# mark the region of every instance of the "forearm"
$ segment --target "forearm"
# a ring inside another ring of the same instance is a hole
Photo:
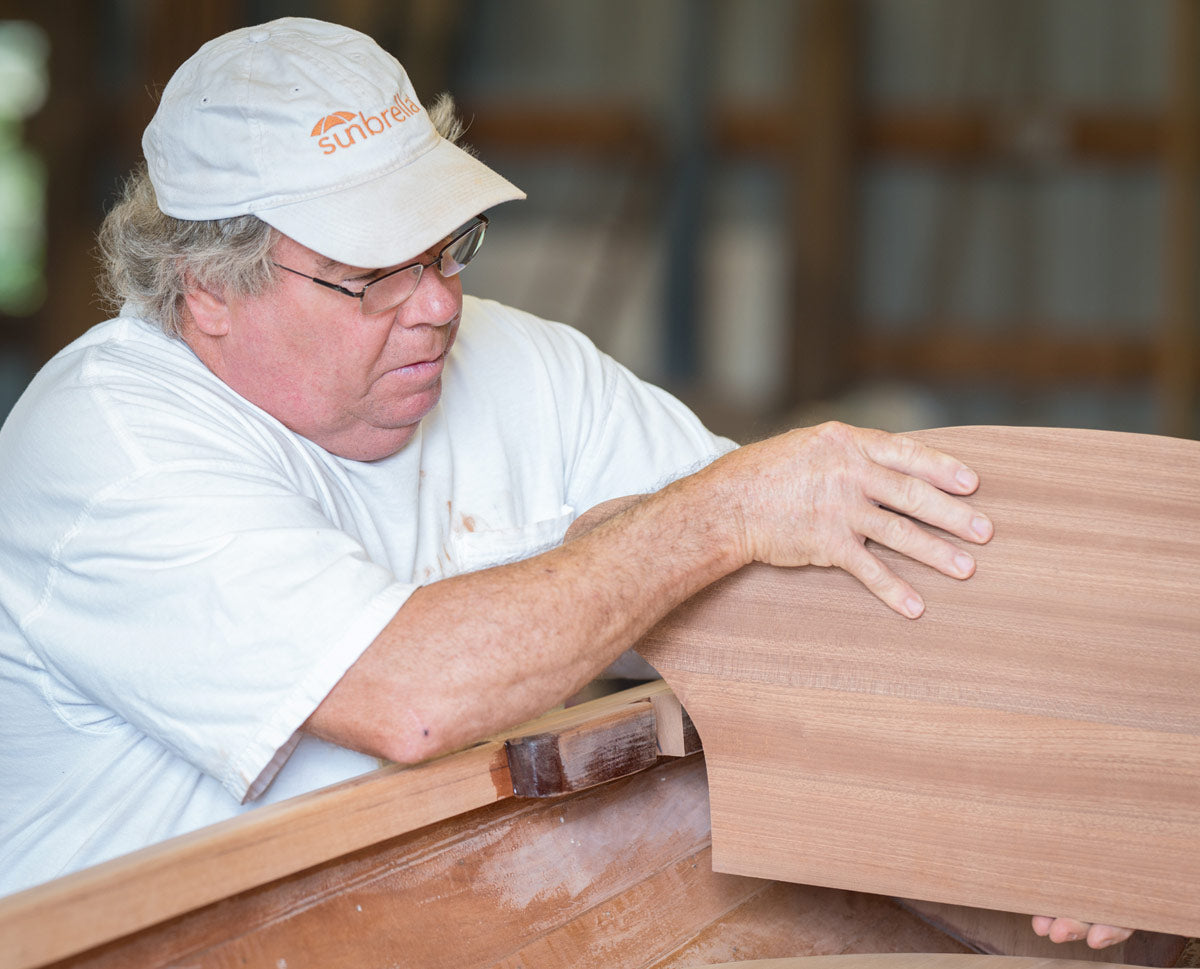
[[[871,539],[960,579],[974,571],[972,556],[914,523],[921,520],[970,542],[988,541],[992,524],[954,496],[971,493],[978,480],[962,463],[905,438],[828,423],[734,450],[700,471],[665,488],[565,546],[520,563],[446,580],[418,590],[323,702],[306,725],[312,733],[343,745],[408,763],[444,752],[535,715],[570,694],[632,644],[667,612],[712,581],[753,560],[781,566],[821,565],[845,568],[898,613],[914,618],[924,609],[918,593],[883,564],[865,545]]]
[[[572,542],[528,560],[444,580],[417,590],[312,716],[308,731],[340,744],[408,763],[456,748],[541,713],[586,683],[681,601],[741,564],[718,490],[703,473],[665,488]]]

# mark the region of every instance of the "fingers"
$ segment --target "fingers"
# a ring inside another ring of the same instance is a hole
[[[1090,948],[1101,949],[1127,940],[1133,933],[1132,929],[1121,928],[1097,923],[1093,924],[1065,917],[1054,918],[1046,916],[1034,916],[1032,920],[1033,931],[1038,935],[1049,938],[1052,942],[1059,943],[1086,940]]]
[[[912,520],[882,508],[874,508],[864,524],[863,535],[910,558],[932,567],[953,578],[966,579],[975,572],[975,560],[970,554],[921,527]]]
[[[994,529],[989,519],[966,503],[922,479],[893,470],[880,475],[870,495],[872,499],[889,508],[944,530],[965,540],[980,544],[985,543],[991,539]]]
[[[1087,933],[1087,941],[1090,948],[1101,949],[1127,940],[1133,933],[1132,929],[1122,928],[1099,924],[1092,924]]]
[[[724,492],[734,500],[740,513],[732,518],[741,523],[742,559],[783,566],[834,565],[848,571],[893,610],[909,618],[921,615],[925,606],[914,589],[889,570],[865,544],[869,539],[955,578],[964,579],[975,573],[974,557],[937,534],[938,530],[976,544],[989,541],[993,532],[991,521],[960,498],[978,487],[978,476],[961,462],[913,439],[829,422],[814,428],[799,429],[731,453],[713,467],[728,474],[737,487]]]
[[[973,494],[979,484],[978,474],[956,458],[922,444],[913,438],[876,431],[865,438],[867,455],[877,463],[894,471],[920,478],[944,492],[961,495]]]
[[[1051,917],[1045,916],[1032,916],[1032,926],[1034,933],[1041,937],[1045,937],[1049,935],[1051,927],[1055,920]]]
[[[852,543],[845,559],[839,562],[839,566],[863,584],[867,589],[884,603],[902,616],[915,619],[924,612],[924,602],[914,589],[889,569],[874,555],[859,543]]]

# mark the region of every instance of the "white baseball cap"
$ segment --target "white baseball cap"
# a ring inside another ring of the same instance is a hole
[[[414,258],[470,218],[499,203],[525,197],[515,186],[436,132],[400,63],[364,34],[344,27],[307,18],[284,18],[258,26],[236,30],[206,43],[174,73],[143,136],[143,148],[160,210],[182,220],[212,220],[251,213],[303,245],[338,262],[372,269]]]

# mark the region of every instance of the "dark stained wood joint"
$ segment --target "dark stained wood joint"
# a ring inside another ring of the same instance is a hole
[[[657,720],[652,704],[647,700],[620,708],[594,720],[557,731],[536,734],[509,739],[505,743],[514,794],[519,797],[551,797],[583,790],[652,767],[658,760]]]

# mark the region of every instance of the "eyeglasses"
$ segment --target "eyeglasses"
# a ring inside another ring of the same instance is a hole
[[[431,261],[407,264],[365,284],[360,290],[355,291],[338,284],[314,277],[278,263],[272,263],[279,268],[307,279],[316,284],[360,301],[363,315],[377,315],[394,309],[411,297],[419,285],[424,269],[435,266],[443,278],[455,277],[475,256],[481,247],[488,222],[481,214],[456,231]]]

